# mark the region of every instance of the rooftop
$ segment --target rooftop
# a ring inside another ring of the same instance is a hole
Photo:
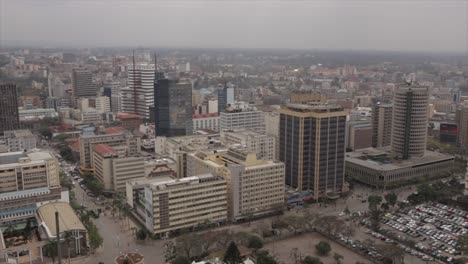
[[[49,152],[38,149],[34,149],[27,152],[12,152],[0,153],[0,165],[13,164],[18,163],[19,159],[22,158],[28,158],[32,161],[40,161],[53,158],[52,154],[49,153]]]
[[[346,153],[345,160],[349,162],[370,168],[376,170],[383,171],[387,171],[420,165],[421,165],[433,162],[449,160],[454,159],[454,157],[449,155],[437,152],[430,151],[426,151],[425,155],[421,157],[415,157],[407,160],[397,159],[393,158],[389,152],[390,148],[386,147],[384,148],[368,148],[362,149],[352,152]]]
[[[56,237],[56,225],[55,212],[59,212],[59,221],[60,231],[63,232],[74,230],[86,230],[84,226],[78,218],[73,210],[69,204],[65,202],[51,202],[53,203],[48,203],[38,208],[37,213],[49,237]]]
[[[334,112],[343,111],[343,108],[340,106],[335,104],[321,103],[311,103],[307,104],[287,104],[287,108],[294,111],[305,112],[315,112],[319,113],[328,112]]]

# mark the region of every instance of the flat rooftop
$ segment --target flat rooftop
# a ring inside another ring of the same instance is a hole
[[[24,158],[28,157],[31,161],[40,161],[53,158],[52,154],[46,151],[43,151],[38,149],[34,149],[28,152],[12,152],[0,153],[0,165],[14,164],[17,163],[20,158]]]
[[[315,112],[319,113],[330,112],[334,112],[343,111],[343,108],[340,106],[335,104],[323,103],[310,103],[308,104],[287,104],[287,109],[294,110],[292,111],[307,112]]]
[[[392,158],[389,146],[384,148],[368,148],[362,149],[352,152],[346,153],[345,158],[346,162],[350,162],[356,164],[372,169],[382,171],[389,171],[404,168],[427,164],[434,162],[439,162],[454,159],[454,156],[449,155],[437,152],[430,151],[426,151],[424,156],[420,157],[415,157],[407,160],[397,159]]]

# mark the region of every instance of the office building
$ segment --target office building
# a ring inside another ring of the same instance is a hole
[[[19,120],[18,99],[17,94],[16,85],[12,84],[0,84],[0,95],[1,93],[0,100],[0,135],[3,135],[4,131],[10,130],[14,130],[19,128]]]
[[[234,95],[235,97],[234,88],[226,83],[224,87],[220,88],[218,88],[218,112],[220,113],[225,111],[229,104],[234,103],[235,100]]]
[[[375,104],[373,108],[372,117],[372,127],[373,131],[372,134],[372,147],[382,147],[389,146],[391,143],[392,122],[393,110],[393,104],[385,104],[378,102],[380,103]]]
[[[423,156],[426,150],[426,146],[428,119],[429,88],[427,87],[412,85],[400,85],[395,91],[393,104],[392,136],[391,145],[393,154],[403,159],[407,159],[413,157]]]
[[[87,70],[81,69],[73,69],[72,74],[72,81],[73,95],[75,98],[84,97],[95,97],[97,94],[97,87],[93,80],[93,77],[91,72]]]
[[[221,176],[227,181],[228,207],[228,216],[230,221],[235,222],[244,219],[281,212],[284,208],[285,202],[284,182],[285,180],[285,167],[282,162],[269,160],[261,160],[257,159],[256,154],[247,150],[243,147],[237,146],[222,152],[214,151],[201,151],[187,155],[187,175],[190,176],[206,173],[210,173]]]
[[[457,144],[458,144],[462,147],[468,147],[468,106],[460,106],[457,110],[456,112],[455,121],[458,127],[458,133]]]
[[[265,133],[265,121],[264,112],[257,110],[257,108],[244,102],[234,102],[236,103],[229,104],[225,111],[220,113],[220,130],[226,130],[245,129],[255,131],[261,133]]]
[[[280,110],[280,114],[279,159],[285,163],[286,169],[286,184],[301,191],[312,191],[315,199],[320,197],[333,196],[342,192],[344,184],[344,165],[346,118],[347,114],[342,107],[336,105],[324,104],[319,104],[310,105],[298,104],[290,104],[286,107]]]
[[[348,123],[347,136],[347,149],[354,151],[359,149],[368,148],[372,146],[372,140],[373,130],[372,125],[368,122],[353,121]]]
[[[457,144],[458,132],[458,128],[457,124],[451,123],[440,123],[439,137],[439,141],[442,143],[455,145]]]
[[[4,134],[4,140],[6,144],[8,147],[8,151],[10,152],[25,151],[29,151],[36,148],[36,137],[32,134],[30,130],[25,129],[23,130],[19,130],[5,131]]]
[[[0,154],[0,184],[0,225],[8,225],[8,223],[17,223],[34,216],[38,207],[43,204],[52,201],[68,201],[68,192],[63,192],[60,186],[59,171],[59,163],[51,153],[44,151],[35,150],[26,152],[9,152]]]
[[[127,203],[132,210],[136,220],[140,222],[149,232],[163,236],[168,235],[173,232],[214,223],[222,223],[226,222],[227,216],[227,208],[226,181],[221,177],[210,174],[204,174],[178,179],[165,176],[141,180],[135,180],[127,182],[126,195],[127,199]]]
[[[122,112],[122,94],[118,93],[119,94],[112,94],[111,97],[111,111],[115,114],[121,112]]]
[[[274,136],[262,134],[254,131],[239,129],[241,130],[227,130],[221,131],[221,139],[225,141],[226,145],[233,144],[239,144],[245,147],[248,151],[256,153],[258,159],[271,160],[276,160],[276,139]]]
[[[202,129],[207,129],[215,131],[219,131],[220,123],[220,119],[219,114],[215,113],[213,114],[200,114],[192,115],[193,128],[193,132],[195,132]]]
[[[153,87],[155,79],[155,68],[154,64],[138,64],[134,65],[132,64],[127,66],[128,68],[128,82],[127,80],[128,87],[124,89],[121,89],[122,95],[122,111],[139,115],[144,119],[150,119],[150,107],[153,107],[155,103],[155,98],[153,92]]]
[[[441,177],[447,177],[451,175],[451,171],[453,167],[454,157],[452,156],[436,152],[429,151],[423,156],[417,156],[404,160],[394,157],[390,151],[390,146],[383,148],[366,148],[352,152],[346,153],[346,176],[351,179],[358,181],[377,188],[387,188],[401,186],[405,184],[414,184],[415,181],[422,180],[429,180]]]
[[[111,146],[127,146],[127,155],[134,155],[140,152],[141,142],[140,137],[134,136],[126,132],[119,132],[121,133],[103,134],[82,134],[79,141],[80,145],[80,165],[82,170],[93,170],[93,153],[94,145],[101,144],[105,144]]]
[[[110,104],[110,98],[106,96],[99,96],[95,98],[95,108],[98,113],[107,113],[111,111]]]
[[[128,155],[128,150],[126,146],[118,146],[114,147],[104,144],[94,144],[93,155],[94,175],[103,185],[105,191],[112,192],[118,192],[125,193],[126,187],[126,182],[130,180],[140,179],[145,177],[145,162],[143,157],[138,155]]]
[[[187,80],[179,80],[164,78],[158,78],[154,84],[154,96],[155,100],[154,113],[156,128],[156,136],[164,136],[168,137],[188,135],[192,134],[192,84]]]

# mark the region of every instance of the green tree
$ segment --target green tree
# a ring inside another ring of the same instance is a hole
[[[369,195],[368,200],[369,211],[370,210],[377,210],[378,207],[382,201],[382,197],[377,195]]]
[[[340,264],[342,263],[341,261],[344,257],[341,255],[335,252],[333,256],[334,260],[335,260],[336,264]]]
[[[468,254],[468,234],[466,234],[458,237],[458,242],[457,246],[458,250],[459,250],[464,254]]]
[[[263,247],[263,241],[258,236],[254,235],[251,235],[248,241],[248,248],[255,249],[255,250],[259,249]]]
[[[376,210],[372,210],[370,211],[370,215],[371,229],[375,231],[377,231],[378,230],[380,226],[380,222],[382,215],[382,211],[381,211],[377,209]]]
[[[321,256],[325,256],[328,255],[331,250],[331,247],[329,243],[325,241],[320,241],[316,246],[317,253]]]
[[[384,197],[386,201],[390,206],[394,207],[396,205],[398,198],[398,197],[395,192],[389,192],[391,193],[387,193]]]
[[[45,246],[43,247],[45,255],[50,256],[48,257],[52,258],[52,263],[55,263],[55,258],[56,258],[58,254],[57,247],[57,241],[55,240],[49,240]]]
[[[52,133],[48,127],[41,127],[40,129],[39,127],[39,132],[43,137],[47,139],[51,139],[52,135]]]
[[[100,235],[96,227],[93,223],[89,222],[87,228],[88,229],[89,243],[92,250],[93,251],[102,246],[103,242],[103,238]]]
[[[186,256],[178,256],[170,263],[173,264],[191,264],[191,263],[190,259]]]
[[[236,244],[233,240],[229,245],[224,255],[224,262],[228,264],[238,264],[242,263],[242,259],[240,255],[240,253]]]
[[[257,264],[276,264],[278,263],[273,256],[270,255],[268,251],[264,250],[261,250],[256,253]]]
[[[307,256],[302,260],[301,264],[322,264],[322,261],[317,257]]]
[[[139,229],[136,233],[136,238],[139,240],[145,240],[147,238],[147,234],[146,230],[142,229]]]

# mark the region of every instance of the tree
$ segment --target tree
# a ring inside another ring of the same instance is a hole
[[[268,251],[264,250],[261,250],[256,253],[257,264],[276,264],[278,263],[273,256],[270,255]]]
[[[41,127],[39,130],[39,132],[44,138],[49,139],[52,137],[52,133],[48,127]]]
[[[136,238],[139,240],[145,240],[147,238],[147,234],[146,230],[142,229],[139,229],[136,233]]]
[[[255,235],[251,235],[248,241],[248,248],[255,249],[255,250],[259,249],[263,247],[263,241],[257,236]]]
[[[459,235],[457,243],[458,242],[457,246],[458,248],[462,253],[463,254],[468,254],[468,234],[466,234],[461,236],[460,237]]]
[[[368,198],[369,209],[372,211],[373,210],[377,210],[378,206],[382,201],[382,197],[377,195],[370,195]]]
[[[191,263],[190,259],[186,256],[178,256],[170,263],[173,264],[191,264]]]
[[[319,259],[321,258],[315,257],[307,256],[302,260],[301,264],[322,264],[321,260]]]
[[[351,213],[349,208],[350,207],[346,206],[343,212],[347,215],[349,215]]]
[[[102,246],[103,242],[103,238],[100,235],[95,225],[91,222],[89,222],[87,227],[88,231],[89,241],[90,246],[93,251]]]
[[[341,264],[341,261],[344,257],[341,255],[335,252],[333,256],[334,260],[335,260],[336,264]]]
[[[405,253],[403,249],[397,246],[392,244],[388,245],[386,244],[382,244],[377,247],[377,251],[385,257],[392,260],[392,263],[404,263],[404,257]]]
[[[55,240],[49,240],[45,246],[44,247],[44,253],[48,256],[52,258],[52,263],[55,263],[55,258],[56,258],[58,254],[57,247],[57,241]]]
[[[381,209],[384,211],[390,210],[388,209],[390,208],[388,203],[382,203],[381,205]]]
[[[25,226],[23,230],[23,235],[29,239],[31,238],[32,234],[32,232],[31,219],[27,219],[26,225]]]
[[[201,236],[195,233],[187,233],[178,237],[177,237],[175,241],[176,255],[182,255],[186,256],[191,259],[195,256],[199,256],[201,253],[201,247],[200,242],[203,238]]]
[[[316,246],[317,253],[321,256],[325,256],[328,255],[331,250],[331,247],[329,243],[325,241],[320,241]]]
[[[370,211],[370,215],[371,229],[375,231],[377,231],[378,230],[380,226],[380,222],[382,215],[382,211],[375,209],[377,210],[372,210]]]
[[[395,192],[390,192],[392,193],[387,193],[384,197],[386,201],[390,206],[394,207],[396,205],[398,198]]]
[[[224,255],[224,262],[228,264],[238,264],[242,263],[242,259],[240,255],[240,253],[236,244],[233,240],[229,245]]]

